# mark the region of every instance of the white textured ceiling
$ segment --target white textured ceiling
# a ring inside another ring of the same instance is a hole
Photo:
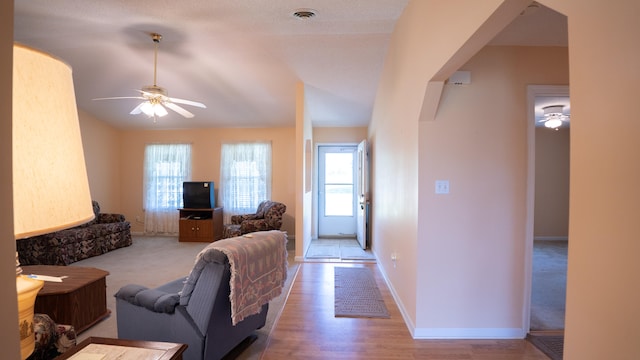
[[[176,1],[162,0],[27,0],[15,2],[15,40],[50,53],[66,61],[73,67],[78,107],[99,118],[121,128],[269,127],[295,125],[295,89],[298,82],[306,84],[307,108],[315,126],[366,126],[369,122],[378,82],[391,33],[408,0],[221,0],[217,1],[193,0]],[[135,90],[153,83],[153,43],[149,35],[154,32],[162,34],[163,38],[159,46],[157,84],[167,89],[170,96],[202,102],[207,105],[207,109],[184,106],[196,116],[190,120],[172,112],[155,123],[143,115],[128,115],[139,100],[115,100],[93,101],[93,97],[136,96]],[[564,20],[564,37],[542,31],[537,37],[530,35],[533,24],[518,25],[519,19],[494,40],[496,45],[530,44],[563,46],[557,41],[566,43],[566,19]],[[313,8],[318,14],[309,20],[296,19],[291,13],[300,8]],[[532,16],[549,15],[544,11],[536,11]]]

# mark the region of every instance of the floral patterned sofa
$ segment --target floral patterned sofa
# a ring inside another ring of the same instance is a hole
[[[281,228],[283,215],[286,211],[286,205],[282,203],[266,200],[259,204],[255,214],[233,215],[231,218],[231,224],[225,224],[223,238],[230,238],[253,232],[261,231],[278,230]]]
[[[95,218],[89,222],[72,228],[32,237],[16,240],[16,247],[18,252],[20,264],[25,265],[68,265],[74,262],[91,257],[100,255],[115,249],[132,245],[130,222],[126,221],[124,215],[118,214],[100,213],[100,207],[97,201],[92,201]]]

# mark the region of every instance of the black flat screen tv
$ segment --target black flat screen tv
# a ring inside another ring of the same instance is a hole
[[[189,181],[187,182],[183,182],[183,207],[189,209],[199,209],[203,208],[207,209],[215,207],[214,182],[213,181],[203,182]]]

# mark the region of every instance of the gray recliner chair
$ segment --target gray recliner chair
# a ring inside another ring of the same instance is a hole
[[[264,326],[268,309],[268,303],[263,305],[259,313],[246,317],[235,325],[232,324],[230,297],[230,263],[226,255],[221,252],[211,252],[205,262],[201,259],[197,261],[190,275],[192,279],[182,278],[153,289],[138,285],[125,285],[116,294],[117,325],[118,337],[124,339],[175,342],[189,345],[182,357],[186,360],[219,359],[233,349],[256,330]],[[198,272],[194,274],[196,267]]]

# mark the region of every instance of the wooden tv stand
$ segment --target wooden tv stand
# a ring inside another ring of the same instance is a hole
[[[179,213],[179,242],[213,242],[222,238],[223,230],[223,208],[221,207],[206,209],[198,209],[184,208],[178,209]]]

